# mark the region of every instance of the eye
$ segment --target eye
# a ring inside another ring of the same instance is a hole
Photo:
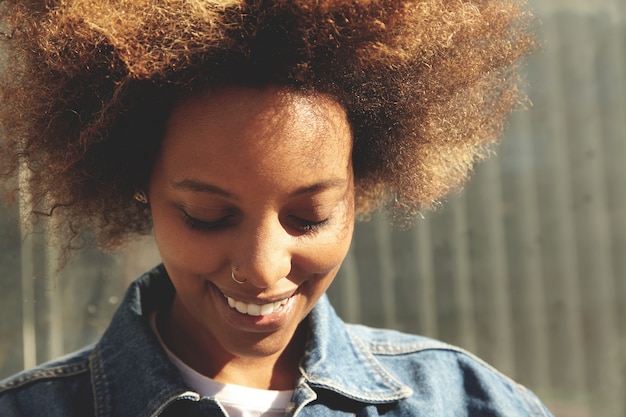
[[[292,217],[293,222],[296,229],[303,233],[312,233],[317,231],[324,226],[329,223],[329,218],[324,219],[319,221],[312,221],[304,219],[297,217]]]
[[[223,217],[217,220],[213,221],[205,221],[197,219],[191,216],[183,211],[184,221],[186,225],[190,230],[199,231],[208,231],[219,230],[229,226],[232,224],[233,218],[234,216],[230,214]]]

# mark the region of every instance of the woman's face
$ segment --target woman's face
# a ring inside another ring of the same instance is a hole
[[[233,87],[219,90],[185,101],[175,108],[168,121],[164,140],[150,180],[149,195],[156,239],[162,259],[176,289],[171,315],[178,320],[190,339],[215,356],[261,357],[279,354],[286,348],[298,326],[333,280],[349,248],[354,223],[354,192],[351,159],[352,134],[344,111],[340,105],[327,97],[293,92],[277,88],[255,89]],[[231,278],[231,268],[236,267],[236,279],[247,281],[240,285]]]

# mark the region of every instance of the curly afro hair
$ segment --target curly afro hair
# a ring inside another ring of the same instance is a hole
[[[1,177],[7,185],[20,169],[27,169],[20,186],[27,188],[31,204],[45,214],[57,216],[58,234],[66,248],[86,228],[94,230],[102,247],[112,248],[134,235],[150,232],[150,211],[131,197],[148,179],[169,111],[180,97],[224,84],[259,86],[273,85],[329,95],[345,107],[354,133],[353,159],[357,213],[365,215],[378,208],[385,208],[397,219],[409,218],[463,185],[475,162],[487,156],[490,144],[501,135],[507,115],[525,99],[519,90],[518,62],[533,49],[532,18],[522,0],[47,0],[18,0],[0,2],[0,29],[5,33],[2,52],[9,56],[0,80]]]

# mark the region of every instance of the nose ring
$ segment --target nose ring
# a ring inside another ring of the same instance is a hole
[[[238,269],[239,267],[237,266],[233,266],[231,269],[231,276],[232,280],[236,282],[238,284],[244,284],[246,281],[247,283],[247,279],[239,280],[236,278],[235,273]]]

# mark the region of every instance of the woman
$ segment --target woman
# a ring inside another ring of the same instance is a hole
[[[0,384],[0,409],[6,416],[125,416],[206,415],[253,416],[398,415],[546,416],[550,414],[534,395],[464,351],[426,338],[344,324],[334,313],[324,295],[348,251],[355,218],[385,207],[400,223],[462,184],[475,161],[486,153],[485,147],[501,133],[504,118],[519,101],[514,66],[531,48],[528,15],[517,1],[274,1],[199,0],[123,1],[77,0],[5,4],[3,12],[10,66],[2,82],[3,175],[10,179],[24,163],[29,168],[27,185],[33,205],[56,218],[56,234],[66,253],[83,229],[94,229],[103,248],[114,247],[135,235],[153,231],[163,263],[134,281],[103,339],[84,350],[9,379]]]

